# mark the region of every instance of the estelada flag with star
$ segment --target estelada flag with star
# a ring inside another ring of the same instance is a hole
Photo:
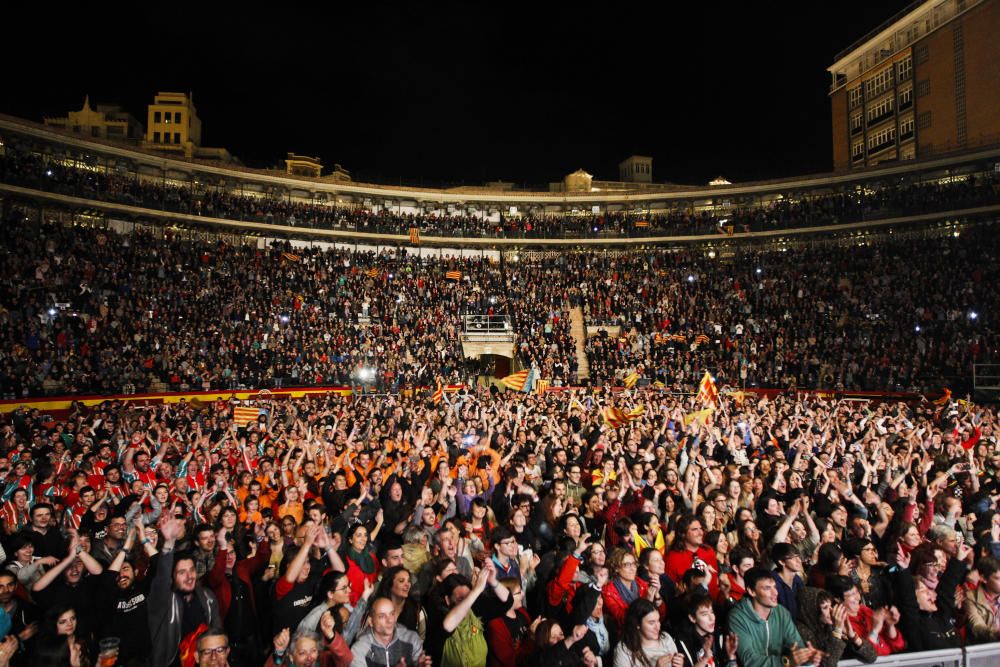
[[[700,383],[696,399],[706,405],[716,405],[718,400],[718,392],[715,384],[709,372],[706,371]]]

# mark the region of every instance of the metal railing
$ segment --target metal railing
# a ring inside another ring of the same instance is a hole
[[[838,667],[863,667],[867,664],[873,664],[882,667],[993,667],[1000,664],[1000,643],[988,643],[960,648],[897,654],[879,657],[874,663],[865,663],[855,660],[848,660],[840,661]]]

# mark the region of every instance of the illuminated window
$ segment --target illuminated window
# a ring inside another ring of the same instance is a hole
[[[901,82],[909,79],[912,75],[912,58],[907,58],[897,64],[897,80]]]
[[[862,101],[862,90],[861,86],[858,86],[848,91],[849,99],[849,108],[853,109],[861,105]]]
[[[869,107],[867,112],[867,116],[869,123],[876,119],[880,119],[893,111],[893,98],[890,96]]]
[[[893,78],[894,68],[890,66],[882,70],[865,82],[865,89],[866,99],[871,99],[876,96],[889,89],[893,84]]]

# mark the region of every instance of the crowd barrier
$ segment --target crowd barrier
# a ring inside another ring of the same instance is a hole
[[[880,657],[872,664],[882,667],[995,667],[1000,664],[1000,643],[989,643],[961,648],[931,651],[898,654]],[[838,667],[865,667],[866,663],[855,660],[845,660],[839,662]]]

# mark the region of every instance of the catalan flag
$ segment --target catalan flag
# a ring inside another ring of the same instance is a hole
[[[415,227],[411,227],[409,230],[409,238],[411,243],[415,245],[420,245],[420,235],[419,228]]]
[[[742,406],[745,400],[746,396],[745,392],[741,391],[730,392],[730,395],[737,406]]]
[[[686,338],[687,337],[682,334],[675,334],[671,336],[670,337],[670,338],[673,342],[684,343],[686,342]]]
[[[700,334],[695,337],[694,342],[700,345],[707,344],[710,340],[708,336],[704,334]]]
[[[378,269],[377,269],[373,267],[369,269],[365,272],[367,276],[374,279],[374,278],[378,277],[379,273]]]
[[[636,420],[640,418],[645,415],[645,406],[639,405],[627,413],[627,416],[630,421]]]
[[[638,381],[640,377],[639,373],[636,371],[634,371],[628,375],[624,379],[624,385],[628,390],[634,387]]]
[[[461,280],[463,274],[459,271],[448,271],[446,274],[446,279],[450,280],[454,280],[456,281]]]
[[[707,370],[700,382],[696,399],[700,401],[704,404],[709,404],[716,405],[718,398],[718,392],[715,384],[709,372]]]
[[[282,259],[286,261],[296,263],[301,260],[301,256],[290,252],[284,252],[281,256]]]
[[[666,387],[665,383],[659,380],[658,380],[654,382],[652,386],[657,389],[663,389]]]
[[[551,383],[550,380],[539,378],[535,383],[534,393],[538,395],[544,395],[548,389]]]
[[[436,405],[441,403],[443,399],[443,394],[444,392],[442,383],[438,380],[437,386],[435,390],[432,395],[432,402]]]
[[[601,410],[601,416],[604,423],[606,425],[613,428],[618,428],[624,425],[629,421],[628,414],[620,408],[608,407]]]
[[[517,391],[530,392],[533,378],[533,374],[531,369],[525,369],[505,377],[500,380],[501,384],[509,388]]]
[[[649,222],[644,220],[640,220],[635,222],[635,226],[638,228],[646,228],[650,226]]]
[[[256,407],[248,407],[238,406],[233,408],[233,421],[238,425],[244,427],[251,423],[256,422],[262,411]]]
[[[690,413],[684,416],[683,421],[685,427],[690,425],[693,422],[706,423],[707,418],[714,412],[714,408],[706,408],[701,410]]]
[[[943,388],[943,395],[939,398],[933,401],[933,404],[938,405],[946,405],[950,401],[952,393],[949,388]]]

